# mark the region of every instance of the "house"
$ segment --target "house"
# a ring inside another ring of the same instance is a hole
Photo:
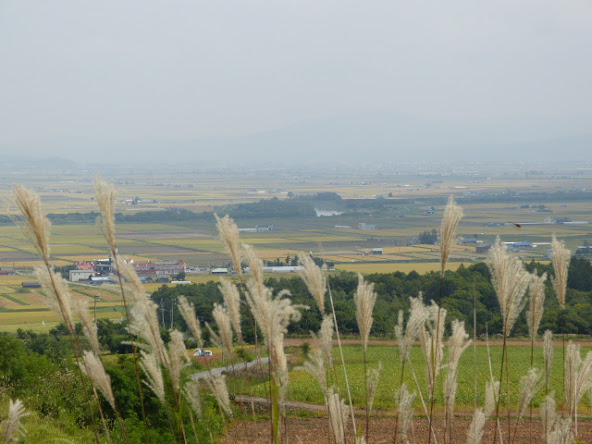
[[[216,268],[211,270],[211,274],[221,275],[224,274],[228,274],[229,272],[228,268]]]
[[[88,280],[95,275],[95,271],[91,268],[90,270],[69,270],[69,278],[68,276],[69,281],[74,282],[84,281]]]
[[[376,230],[376,225],[363,223],[359,223],[358,225],[358,229],[363,230],[368,230],[372,231]]]
[[[132,262],[132,265],[138,276],[166,277],[178,274],[182,272],[186,272],[186,263],[183,261],[167,261],[155,262],[150,261],[146,262]]]
[[[373,248],[371,252],[372,255],[382,255],[383,253],[383,249],[381,248]]]
[[[37,281],[24,281],[26,282],[22,282],[22,287],[25,288],[41,288],[41,283]]]
[[[475,246],[475,250],[477,254],[488,254],[492,246],[491,244],[486,244],[488,245],[477,245]]]

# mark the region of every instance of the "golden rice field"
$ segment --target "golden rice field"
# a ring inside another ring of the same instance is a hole
[[[440,270],[440,265],[437,261],[430,263],[379,263],[375,264],[367,263],[358,263],[336,264],[334,269],[346,271],[364,273],[387,273],[400,272],[407,273],[414,271],[421,274]],[[449,262],[446,269],[455,270],[462,264],[469,266],[473,263],[467,262]]]

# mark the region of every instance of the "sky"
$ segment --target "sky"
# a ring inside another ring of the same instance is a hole
[[[592,3],[586,0],[413,0],[216,0],[173,0],[165,2],[152,0],[0,0],[0,153],[63,156],[80,162],[96,156],[127,159],[162,159],[163,155],[186,155],[194,159],[215,157],[224,149],[224,158],[240,157],[252,148],[258,157],[273,149],[292,151],[312,146],[312,139],[328,153],[335,154],[342,148],[354,157],[368,134],[366,150],[384,156],[396,156],[425,132],[434,135],[423,144],[439,151],[447,147],[432,140],[450,139],[450,144],[484,145],[591,136],[592,97]],[[368,116],[381,121],[381,129],[367,123]],[[354,128],[358,135],[335,135]],[[416,132],[398,131],[412,126]]]

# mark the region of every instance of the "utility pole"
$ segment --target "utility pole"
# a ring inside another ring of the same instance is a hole
[[[100,298],[100,295],[98,294],[94,296],[94,320],[96,326],[97,318],[97,303]]]
[[[165,321],[164,314],[165,310],[164,306],[161,306],[160,311],[161,309],[161,313],[162,323],[163,328],[165,328]]]

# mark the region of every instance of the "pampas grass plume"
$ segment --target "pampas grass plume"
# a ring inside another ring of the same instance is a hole
[[[14,401],[10,400],[9,403],[8,418],[2,423],[3,433],[3,443],[9,443],[17,441],[19,434],[24,435],[26,431],[23,426],[21,420],[30,414],[26,411],[21,400],[17,399]]]
[[[309,255],[301,253],[298,256],[303,268],[299,273],[300,276],[305,283],[308,289],[318,306],[322,316],[325,316],[325,303],[324,299],[327,287],[326,278],[321,269],[317,266]]]
[[[200,348],[203,348],[203,343],[201,327],[199,320],[196,315],[195,308],[194,304],[187,301],[186,296],[181,296],[178,298],[179,306],[179,310],[183,318],[187,324],[195,338]]]
[[[547,388],[549,386],[552,369],[553,358],[554,356],[553,338],[553,334],[550,330],[546,330],[544,334],[544,345],[543,352],[544,350],[545,373],[545,384]]]
[[[555,236],[553,236],[552,243],[552,255],[551,257],[555,276],[551,279],[556,292],[558,300],[563,311],[565,308],[567,283],[569,263],[571,258],[571,254],[562,241],[558,241]]]
[[[116,256],[115,227],[115,218],[114,213],[116,192],[113,186],[105,182],[98,176],[95,178],[95,197],[101,212],[101,216],[98,220],[98,224],[113,255]]]
[[[229,417],[233,417],[232,410],[229,395],[226,383],[226,379],[225,375],[212,375],[206,380],[212,392],[216,398],[221,408]]]
[[[526,313],[527,322],[531,339],[533,342],[536,338],[541,320],[544,312],[545,290],[545,283],[547,276],[545,272],[541,277],[533,275],[529,290],[529,307]]]
[[[357,290],[354,296],[354,300],[356,308],[356,317],[364,349],[367,350],[369,336],[373,322],[372,312],[376,301],[377,295],[373,290],[374,288],[374,284],[365,282],[362,275],[358,273],[358,285]]]
[[[441,267],[441,276],[443,277],[448,260],[455,241],[455,233],[459,222],[463,215],[463,211],[461,207],[456,204],[453,197],[451,195],[445,209],[440,232]]]
[[[144,384],[152,390],[152,391],[163,404],[166,404],[164,384],[161,366],[156,354],[152,353],[147,353],[142,349],[141,356],[140,365],[145,375]]]
[[[219,288],[223,296],[224,302],[233,328],[237,335],[239,342],[243,343],[242,335],[242,331],[240,319],[240,295],[236,286],[228,280],[220,277],[220,284]]]
[[[333,433],[336,444],[345,444],[346,436],[345,437],[347,420],[349,414],[349,407],[344,402],[338,393],[334,393],[332,389],[330,389],[327,401],[328,410],[331,423],[331,429]]]
[[[398,322],[395,328],[395,334],[397,339],[400,352],[400,357],[402,364],[406,360],[413,344],[418,338],[422,328],[427,320],[428,313],[426,308],[422,301],[422,295],[421,294],[416,298],[410,298],[410,314],[405,327],[404,323],[403,312],[401,309],[398,314]]]
[[[217,215],[215,215],[220,239],[223,243],[226,251],[229,256],[239,278],[242,278],[242,271],[239,240],[239,232],[236,223],[227,215],[221,218]]]
[[[107,374],[101,361],[93,352],[85,351],[83,355],[83,362],[79,363],[81,370],[88,375],[92,382],[93,386],[99,390],[107,400],[113,409],[116,410],[115,404],[115,400],[112,389],[110,377]]]
[[[397,406],[397,410],[399,425],[398,431],[403,442],[408,442],[408,432],[412,417],[413,417],[413,404],[417,395],[415,392],[411,393],[407,390],[407,385],[403,384],[398,391],[396,396]]]
[[[15,199],[16,204],[22,216],[22,221],[16,221],[20,226],[23,234],[28,241],[34,246],[42,260],[49,265],[50,255],[49,236],[51,224],[49,220],[43,214],[41,208],[40,197],[35,193],[17,184],[12,191]]]

